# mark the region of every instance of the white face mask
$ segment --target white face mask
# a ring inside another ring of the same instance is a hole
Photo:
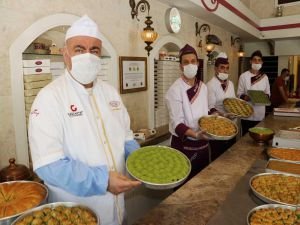
[[[219,79],[223,81],[228,79],[229,74],[227,73],[218,73],[218,75],[217,75]]]
[[[262,65],[263,64],[254,64],[254,63],[251,65],[253,70],[257,71],[261,69]]]
[[[70,71],[75,80],[82,84],[88,84],[93,82],[94,81],[101,70],[101,62],[100,58],[95,55],[88,53],[84,53],[86,54],[81,54],[73,56],[71,59],[72,63],[72,67],[71,71]]]
[[[189,79],[191,79],[195,77],[197,73],[198,67],[198,65],[194,64],[187,64],[189,65],[185,65],[183,68],[183,72],[185,76]]]
[[[290,80],[289,79],[289,76],[287,76],[283,79],[286,81]]]

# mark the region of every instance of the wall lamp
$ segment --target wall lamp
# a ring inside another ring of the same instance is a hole
[[[146,20],[145,22],[146,26],[141,34],[141,36],[142,40],[146,43],[145,51],[146,49],[147,52],[148,57],[150,55],[150,51],[153,49],[151,45],[157,38],[158,37],[158,33],[154,31],[154,28],[150,26],[154,23],[153,22],[151,19],[153,17],[149,16],[150,5],[149,2],[145,0],[140,0],[136,5],[135,0],[129,0],[129,4],[131,8],[131,15],[133,20],[136,16],[136,18],[139,22],[138,16],[138,12],[140,9],[140,12],[146,12],[147,10],[148,16],[146,16]]]
[[[238,37],[234,38],[231,36],[231,46],[235,46],[236,43],[239,43],[239,46],[238,57],[243,57],[245,53],[244,52],[243,47],[241,41],[242,40]]]
[[[206,42],[205,49],[207,53],[208,61],[209,64],[211,64],[213,59],[213,55],[211,54],[215,47],[215,45],[222,45],[222,42],[216,35],[210,34],[210,26],[207,24],[203,24],[200,26],[199,27],[198,22],[195,23],[196,33],[195,31],[196,36],[199,35],[200,37],[201,38],[201,32],[207,32],[207,30],[209,34],[206,37]],[[198,47],[202,48],[202,39],[200,39],[199,44],[198,42]]]

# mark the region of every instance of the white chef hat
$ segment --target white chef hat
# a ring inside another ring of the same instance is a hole
[[[229,64],[227,54],[224,52],[220,52],[216,58],[215,63],[215,65],[216,67],[220,65],[221,64]]]
[[[70,38],[77,36],[87,36],[96,38],[100,40],[101,40],[100,31],[99,33],[98,25],[91,19],[86,15],[84,15],[78,20],[73,23],[71,27],[67,30],[65,38],[65,41]]]
[[[227,59],[228,58],[226,53],[224,52],[220,52],[216,58],[223,58]]]

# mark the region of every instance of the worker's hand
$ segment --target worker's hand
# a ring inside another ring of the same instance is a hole
[[[121,174],[114,171],[110,171],[109,173],[108,190],[110,192],[113,194],[117,195],[124,192],[128,191],[140,185],[141,183],[140,181],[136,181],[132,180],[125,176]]]
[[[201,140],[209,140],[210,138],[205,130],[200,130],[196,132],[196,139]]]
[[[223,116],[223,114],[221,112],[217,111],[214,112],[210,115],[215,116]]]
[[[249,96],[248,95],[244,95],[243,98],[243,100],[248,101],[250,101],[251,100]]]
[[[223,114],[224,116],[225,117],[232,120],[233,119],[237,118],[239,116],[237,114],[233,113],[225,113]]]

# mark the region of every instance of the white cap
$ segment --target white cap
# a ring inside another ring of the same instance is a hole
[[[77,36],[87,36],[96,38],[100,40],[101,40],[100,33],[97,24],[91,19],[86,15],[84,15],[78,20],[73,23],[71,27],[67,30],[65,38],[65,41],[70,38]]]
[[[223,58],[227,59],[228,58],[226,53],[224,52],[220,52],[216,58]]]

